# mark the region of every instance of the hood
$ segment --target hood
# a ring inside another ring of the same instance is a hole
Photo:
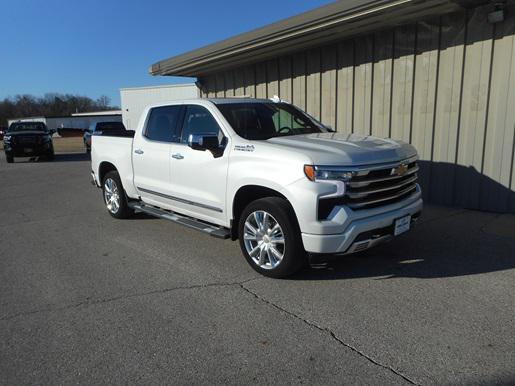
[[[30,135],[42,135],[40,136],[47,135],[51,135],[48,133],[36,130],[28,130],[26,131],[20,131],[8,132],[3,135],[13,136]]]
[[[340,165],[344,166],[374,164],[386,162],[393,162],[407,158],[417,154],[415,148],[411,145],[400,141],[356,134],[332,133],[318,133],[272,138],[266,141],[271,144],[282,146],[301,152],[312,159],[313,163],[317,165]]]

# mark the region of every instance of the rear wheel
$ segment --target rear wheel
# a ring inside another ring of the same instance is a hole
[[[111,216],[120,219],[129,218],[134,212],[128,205],[128,201],[121,182],[118,172],[114,171],[110,171],[105,176],[102,183],[103,196],[107,209]]]
[[[241,249],[245,257],[254,270],[266,276],[277,278],[285,277],[294,273],[304,266],[307,260],[303,247],[300,232],[292,209],[286,200],[276,197],[271,197],[253,201],[244,209],[239,222],[239,240]]]

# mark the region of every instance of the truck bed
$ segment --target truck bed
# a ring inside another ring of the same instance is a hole
[[[136,197],[137,193],[134,187],[133,180],[132,154],[134,131],[129,131],[125,132],[117,131],[117,133],[112,133],[92,136],[91,152],[92,170],[97,177],[101,179],[101,164],[109,163],[115,166],[118,171],[127,194],[131,197]],[[97,181],[101,184],[101,180]]]
[[[107,137],[105,136],[116,137],[122,137],[133,138],[135,134],[135,130],[126,130],[108,129],[104,129],[101,131],[97,132],[92,135],[95,136],[102,136]]]

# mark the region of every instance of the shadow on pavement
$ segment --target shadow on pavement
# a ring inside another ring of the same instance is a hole
[[[501,215],[466,210],[452,213],[451,209],[437,208],[448,213],[441,217],[422,219],[411,232],[389,242],[358,254],[345,256],[335,256],[329,259],[324,267],[307,269],[292,277],[293,280],[334,280],[370,277],[368,278],[384,279],[400,277],[425,279],[464,276],[506,270],[515,268],[515,237],[485,232],[485,228]],[[511,226],[515,226],[515,216],[509,215]],[[427,211],[430,218],[431,207]]]
[[[44,163],[63,162],[86,161],[90,161],[91,159],[89,154],[85,153],[63,153],[59,154],[55,154],[54,159],[50,160],[43,156],[39,157],[40,156],[32,157],[17,157],[14,159],[14,163]],[[5,157],[2,157],[2,160],[5,164]]]
[[[84,161],[91,161],[90,154],[86,153],[64,153],[62,154],[56,154],[54,160],[52,161],[48,161],[43,158],[40,159],[41,162],[63,162]]]
[[[127,219],[123,220],[125,221],[130,220],[159,220],[159,218],[152,216],[142,212],[138,212],[136,213]]]

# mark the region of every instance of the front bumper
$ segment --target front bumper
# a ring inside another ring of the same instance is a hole
[[[344,232],[336,234],[314,234],[302,233],[302,238],[305,250],[310,253],[319,254],[346,254],[361,251],[374,246],[382,242],[387,241],[393,237],[393,230],[389,232],[396,219],[408,215],[412,215],[412,221],[418,217],[422,210],[423,203],[421,197],[414,201],[410,200],[408,204],[394,210],[389,211],[371,216],[350,221]]]
[[[52,146],[52,142],[44,142],[46,143],[34,144],[25,144],[21,145],[15,144],[16,145],[8,144],[4,144],[4,149],[5,153],[11,156],[16,157],[23,157],[34,156],[45,155],[51,152]]]

